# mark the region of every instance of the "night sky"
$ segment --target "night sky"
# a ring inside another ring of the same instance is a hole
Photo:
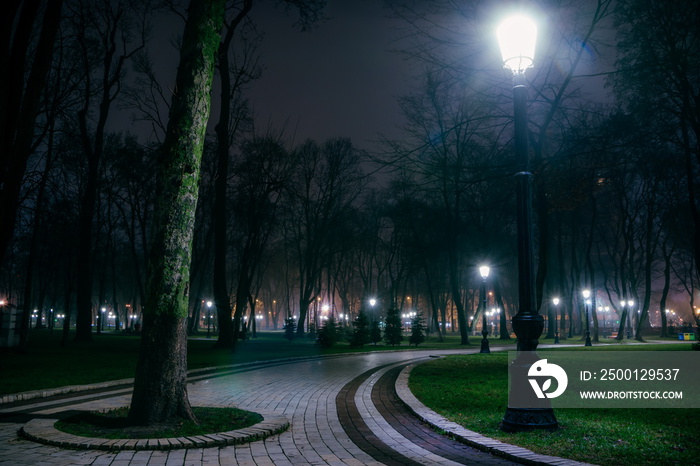
[[[329,19],[314,30],[303,32],[293,25],[297,13],[274,6],[275,2],[259,3],[250,14],[266,35],[261,48],[264,70],[262,78],[255,82],[247,94],[253,104],[258,128],[264,130],[269,124],[278,131],[287,125],[285,135],[297,142],[310,138],[320,141],[337,136],[350,137],[357,146],[370,149],[379,132],[389,136],[396,136],[401,119],[395,96],[405,93],[410,76],[409,64],[390,50],[400,21],[388,17],[389,10],[382,8],[382,2],[374,0],[329,0],[326,9]]]

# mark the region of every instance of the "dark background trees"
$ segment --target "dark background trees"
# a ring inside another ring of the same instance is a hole
[[[501,8],[471,1],[393,2],[390,12],[406,26],[396,44],[416,72],[411,90],[397,97],[403,118],[396,138],[384,137],[371,150],[341,134],[299,142],[291,128],[257,128],[250,86],[265,68],[257,47],[265,35],[254,21],[255,0],[229,1],[226,20],[217,44],[218,72],[214,87],[215,117],[209,125],[195,218],[188,305],[189,331],[214,330],[218,346],[234,347],[240,330],[278,329],[295,316],[297,337],[319,326],[324,316],[350,326],[361,310],[371,322],[386,319],[386,309],[422,313],[430,331],[457,332],[465,345],[479,320],[477,265],[487,261],[493,270],[493,305],[501,308],[501,336],[509,337],[508,318],[516,312],[515,225],[510,77],[502,71],[492,27]],[[550,309],[552,297],[559,296],[565,336],[584,328],[581,288],[593,289],[593,338],[617,332],[620,339],[632,325],[635,338],[641,338],[651,322],[659,334],[699,316],[694,309],[698,281],[700,147],[698,143],[698,10],[679,0],[660,3],[599,0],[595,2],[556,1],[536,3],[543,18],[536,66],[527,72],[538,260],[537,291],[541,313]],[[97,329],[138,330],[149,291],[145,277],[154,244],[154,198],[160,146],[168,123],[174,69],[162,69],[148,12],[182,27],[182,4],[173,11],[148,10],[146,2],[57,2],[24,1],[8,3],[1,61],[8,64],[0,82],[0,108],[3,120],[1,202],[2,295],[22,310],[22,348],[31,344],[31,327],[56,324],[54,313],[64,315],[65,342],[90,339]],[[285,2],[306,30],[324,20],[323,2]],[[214,320],[207,319],[207,301],[213,301]]]

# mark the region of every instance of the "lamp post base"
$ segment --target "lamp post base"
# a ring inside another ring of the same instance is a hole
[[[590,332],[588,330],[586,333],[585,342],[585,346],[592,346],[592,344],[590,336]]]
[[[490,349],[489,342],[487,339],[483,339],[481,342],[481,346],[480,353],[490,353]]]
[[[483,338],[481,342],[481,346],[480,353],[490,353],[489,341],[488,341],[486,332],[482,332]]]
[[[555,333],[554,344],[558,344],[560,343],[559,334],[560,333]]]
[[[511,433],[538,430],[556,431],[559,427],[552,408],[514,408],[508,407],[505,414],[500,427],[502,431]]]

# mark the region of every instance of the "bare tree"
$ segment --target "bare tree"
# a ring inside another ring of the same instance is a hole
[[[102,0],[69,2],[71,30],[74,34],[75,55],[79,57],[81,82],[78,90],[82,95],[76,117],[76,121],[87,166],[86,180],[81,200],[80,218],[78,223],[77,278],[77,296],[76,341],[90,341],[92,332],[93,286],[93,229],[99,185],[99,171],[104,149],[108,120],[113,103],[119,94],[127,61],[145,47],[148,30],[147,21],[148,6],[143,2],[132,0],[113,2]]]
[[[632,110],[648,115],[664,125],[657,124],[659,137],[677,146],[681,157],[686,167],[686,182],[690,214],[693,221],[694,235],[693,247],[696,270],[700,276],[700,185],[698,174],[700,167],[700,80],[700,54],[700,12],[694,2],[683,0],[676,0],[660,3],[646,0],[642,1],[619,0],[616,9],[616,24],[618,28],[618,48],[621,54],[618,64],[620,71],[612,82],[625,105]]]
[[[233,318],[234,333],[231,344],[236,345],[243,315],[253,295],[255,277],[260,281],[260,274],[269,255],[269,243],[278,230],[280,221],[278,213],[284,191],[288,187],[294,168],[294,161],[281,141],[274,137],[252,138],[243,144],[240,157],[234,168],[235,172],[232,205],[233,218],[236,228],[229,234],[236,244],[235,250],[237,262],[235,270],[235,310]],[[230,322],[230,310],[227,316]]]
[[[297,182],[289,187],[289,205],[285,221],[285,228],[293,251],[299,285],[299,317],[297,331],[298,336],[304,336],[304,325],[308,317],[309,305],[317,298],[321,274],[333,246],[333,227],[357,199],[365,182],[364,177],[360,169],[361,156],[348,139],[328,139],[322,146],[310,140],[300,146],[295,152],[298,162],[294,177]]]
[[[227,244],[228,210],[227,206],[230,150],[234,137],[241,131],[241,127],[250,122],[247,108],[241,100],[242,87],[248,82],[258,76],[260,71],[257,65],[254,46],[249,46],[255,41],[245,38],[245,33],[241,34],[243,46],[241,63],[231,64],[232,43],[235,36],[252,7],[252,0],[246,0],[240,5],[234,5],[232,20],[227,21],[225,34],[219,46],[218,59],[219,74],[221,81],[221,90],[219,120],[215,127],[217,142],[217,174],[215,180],[215,196],[213,209],[214,251],[213,289],[217,312],[219,333],[217,343],[218,347],[229,347],[233,345],[238,331],[231,318],[232,312],[231,302],[227,284]]]
[[[40,115],[41,98],[51,67],[54,45],[62,15],[63,0],[48,1],[45,5],[39,0],[22,1],[12,0],[3,5],[0,40],[0,67],[3,71],[0,80],[0,126],[2,135],[0,141],[0,216],[3,220],[3,227],[0,231],[0,264],[4,263],[4,257],[13,236],[20,200],[21,189],[28,161],[38,143],[45,134],[35,134]],[[45,121],[43,131],[47,131],[49,122]]]

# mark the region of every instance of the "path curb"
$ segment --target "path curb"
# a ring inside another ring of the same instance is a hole
[[[405,367],[400,373],[395,382],[395,388],[397,395],[413,414],[427,424],[444,432],[448,436],[464,444],[499,457],[523,464],[541,466],[591,466],[590,464],[553,456],[538,454],[528,449],[501,442],[465,428],[460,425],[445,418],[430,409],[419,401],[408,388],[408,381],[411,371],[416,366],[412,364]]]
[[[195,448],[222,447],[232,445],[237,445],[260,440],[279,434],[287,430],[290,425],[289,421],[284,415],[256,412],[263,415],[264,420],[247,428],[224,432],[195,436],[147,439],[114,439],[83,437],[60,431],[53,426],[59,419],[48,419],[42,418],[32,419],[19,429],[18,434],[26,439],[43,444],[65,448],[84,450],[107,450],[111,451],[130,450],[169,450]]]

